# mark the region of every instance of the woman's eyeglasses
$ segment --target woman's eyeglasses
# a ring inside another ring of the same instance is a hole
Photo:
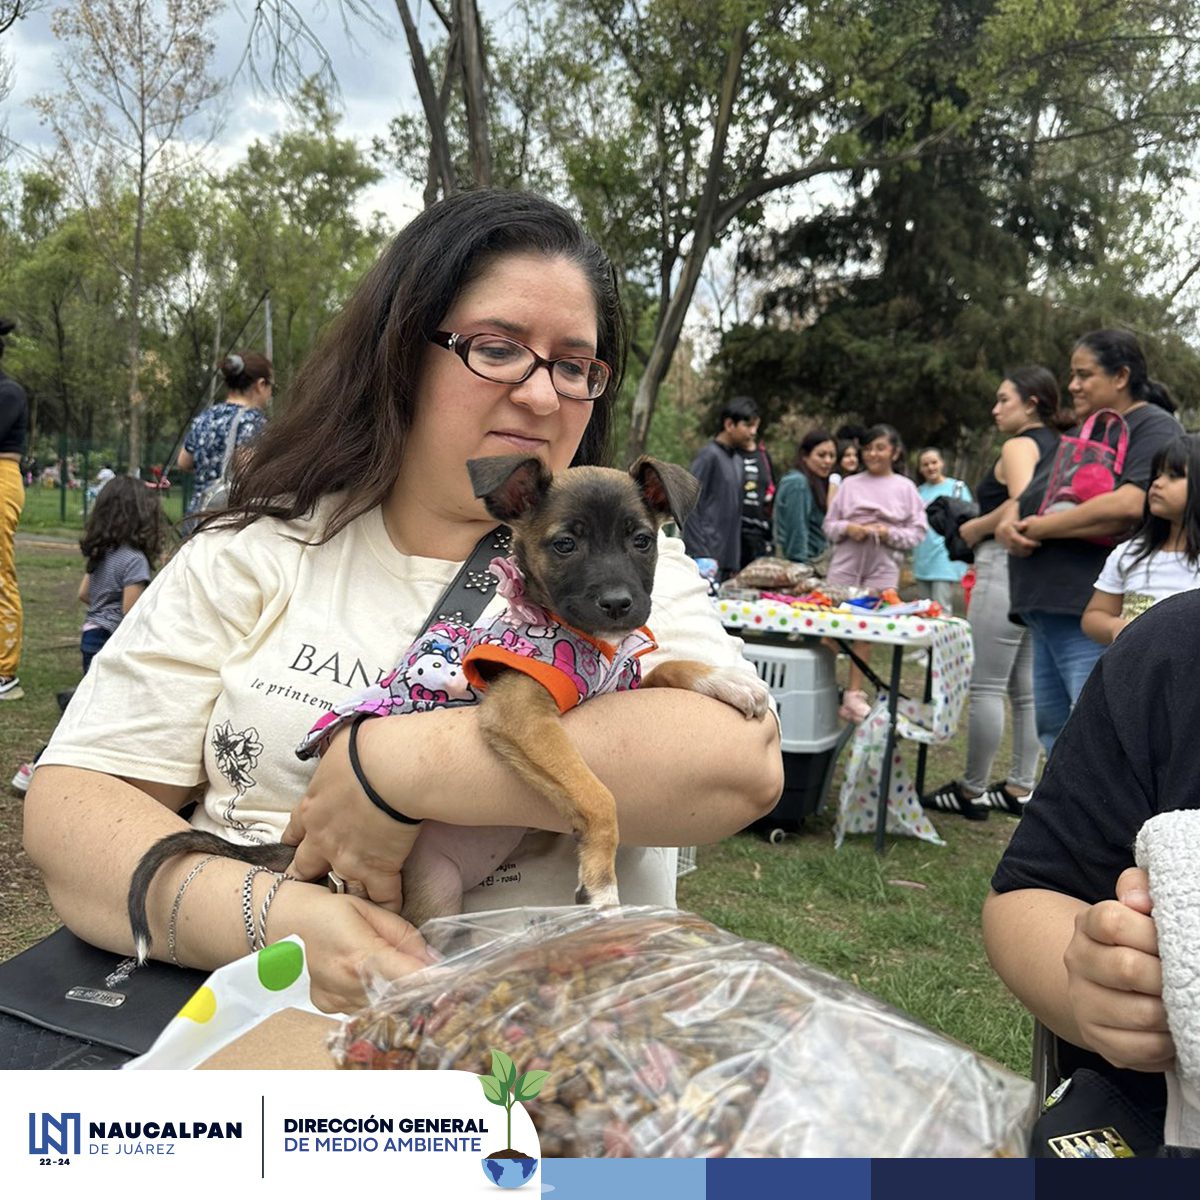
[[[489,333],[480,333],[467,336],[445,331],[436,331],[429,339],[432,343],[455,353],[475,375],[494,382],[517,384],[524,382],[540,367],[547,367],[555,392],[566,398],[583,401],[595,400],[603,394],[611,377],[611,368],[602,361],[586,357],[569,356],[552,359],[545,359],[527,346],[510,338]]]

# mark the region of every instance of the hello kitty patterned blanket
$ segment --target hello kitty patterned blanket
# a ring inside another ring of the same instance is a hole
[[[526,599],[521,571],[509,560],[497,558],[489,565],[508,607],[495,617],[483,617],[472,626],[440,621],[427,628],[406,651],[395,668],[376,685],[357,693],[321,717],[305,736],[295,751],[302,760],[315,756],[327,738],[357,715],[387,716],[476,704],[487,687],[486,676],[499,667],[521,671],[547,687],[561,714],[599,693],[637,689],[641,682],[640,658],[658,647],[646,626],[629,633],[617,646],[591,638]]]

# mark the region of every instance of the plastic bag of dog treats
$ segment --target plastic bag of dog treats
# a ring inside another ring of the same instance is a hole
[[[495,1047],[510,1055],[518,1072],[548,1071],[537,1098],[527,1102],[545,1157],[842,1156],[1022,1156],[1035,1112],[1034,1085],[845,983],[770,946],[742,940],[693,915],[674,910],[638,907],[602,910],[580,907],[483,913],[428,922],[422,932],[446,958],[435,967],[391,984],[377,983],[372,1005],[343,1024],[331,1047],[336,1061],[345,1069],[453,1069],[487,1073]]]

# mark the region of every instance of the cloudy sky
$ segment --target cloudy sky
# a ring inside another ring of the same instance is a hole
[[[389,120],[400,111],[419,107],[405,41],[393,3],[375,2],[383,29],[351,16],[344,21],[338,0],[297,0],[296,5],[329,54],[342,93],[343,133],[368,146],[371,138],[385,134]],[[211,73],[226,83],[220,102],[225,117],[212,147],[217,168],[234,163],[255,138],[266,138],[287,122],[286,102],[255,85],[245,59],[254,0],[232,0],[212,24],[216,44]],[[18,150],[15,162],[18,167],[49,146],[50,136],[28,101],[36,95],[62,89],[61,49],[49,26],[53,3],[14,25],[0,40],[12,71],[13,90],[4,105],[3,121]],[[383,210],[394,227],[420,209],[419,197],[400,178],[391,176],[372,188],[363,203],[364,211]],[[429,45],[436,34],[429,7],[414,2]],[[308,60],[314,70],[319,58],[310,51]]]

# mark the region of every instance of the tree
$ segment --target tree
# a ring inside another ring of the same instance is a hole
[[[225,175],[223,191],[232,214],[227,228],[230,282],[239,289],[243,310],[262,286],[271,288],[275,334],[276,375],[283,385],[323,324],[337,311],[354,281],[374,257],[386,233],[379,218],[365,227],[353,212],[364,190],[379,179],[380,173],[352,140],[337,136],[340,118],[315,80],[310,80],[299,89],[294,116],[283,132],[249,146],[244,160]]]
[[[949,111],[958,113],[934,155],[861,178],[842,204],[833,203],[774,237],[761,237],[755,265],[786,280],[768,296],[762,321],[731,332],[721,354],[727,390],[752,390],[777,409],[799,403],[811,415],[855,414],[865,421],[890,419],[912,440],[958,442],[968,430],[985,426],[988,401],[1004,368],[1023,361],[1064,362],[1074,340],[1090,323],[1138,321],[1148,341],[1170,343],[1178,320],[1139,291],[1154,252],[1144,235],[1154,216],[1152,200],[1179,170],[1197,129],[1197,89],[1180,69],[1179,54],[1190,57],[1182,6],[1139,5],[1116,26],[1105,23],[1103,9],[1087,13],[1094,38],[1070,56],[1040,28],[1031,50],[1036,68],[1018,90],[972,97],[961,71],[946,73],[920,58],[909,66],[916,103],[908,111],[919,138]],[[994,13],[989,4],[961,0],[944,6],[939,42],[949,62],[969,62],[971,47],[983,44]],[[863,129],[863,142],[884,142],[889,131],[878,122]],[[1178,36],[1171,42],[1156,35],[1172,20]]]
[[[171,182],[183,156],[177,141],[186,127],[216,93],[208,68],[213,48],[207,29],[221,2],[213,0],[77,0],[73,7],[56,11],[52,25],[70,60],[62,62],[66,92],[39,98],[38,107],[56,135],[60,165],[74,195],[88,217],[95,243],[110,259],[126,283],[125,317],[128,364],[128,435],[131,473],[137,474],[141,466],[144,398],[140,386],[145,241],[147,228],[169,198]],[[133,198],[132,212],[122,215],[111,199],[126,186]],[[128,226],[103,221],[114,214],[128,219]]]

